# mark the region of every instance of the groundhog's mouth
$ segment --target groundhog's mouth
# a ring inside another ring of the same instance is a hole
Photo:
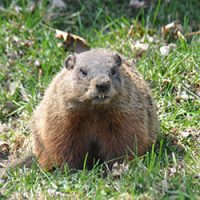
[[[108,103],[110,98],[110,97],[103,94],[98,94],[100,95],[95,96],[93,100],[93,101],[95,104],[102,103]]]

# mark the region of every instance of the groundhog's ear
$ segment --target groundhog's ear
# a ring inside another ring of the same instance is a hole
[[[70,70],[74,68],[76,61],[76,56],[74,55],[69,55],[66,59],[64,63],[65,68],[69,69]]]
[[[116,53],[114,56],[114,59],[117,66],[121,66],[122,62],[122,60],[119,54]]]

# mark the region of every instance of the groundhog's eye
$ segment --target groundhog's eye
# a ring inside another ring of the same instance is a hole
[[[86,75],[87,77],[87,71],[84,69],[80,69],[80,72],[81,76],[85,77]]]
[[[114,77],[117,73],[117,71],[115,67],[111,69],[111,72]]]

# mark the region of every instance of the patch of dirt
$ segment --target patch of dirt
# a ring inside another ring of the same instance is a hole
[[[7,160],[10,153],[10,148],[8,143],[0,140],[0,161],[3,160]],[[1,161],[0,163],[0,168],[1,166]]]

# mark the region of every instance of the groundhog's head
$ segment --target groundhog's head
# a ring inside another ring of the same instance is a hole
[[[123,86],[123,82],[120,70],[122,63],[121,57],[117,54],[107,50],[101,49],[95,49],[82,53],[73,55],[69,55],[65,61],[65,67],[71,71],[71,88],[73,95],[73,99],[79,100],[77,102],[82,102],[86,101],[95,104],[104,104],[108,103],[114,99],[114,97],[120,93]]]

